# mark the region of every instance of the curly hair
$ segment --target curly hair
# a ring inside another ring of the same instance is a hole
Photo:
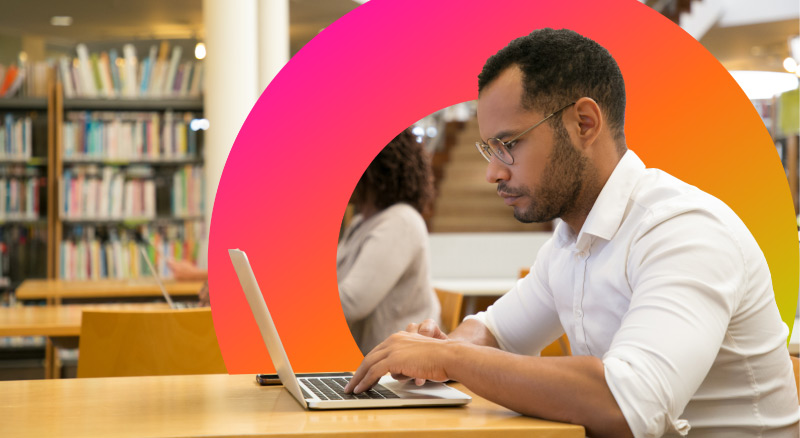
[[[570,30],[545,28],[536,30],[528,35],[516,39],[487,60],[478,78],[479,93],[505,70],[513,65],[519,66],[523,74],[525,95],[521,104],[527,109],[534,109],[549,114],[564,105],[583,97],[590,97],[596,101],[605,115],[616,141],[624,145],[624,118],[626,99],[623,76],[616,61],[606,49],[594,41]],[[555,127],[562,122],[560,117],[551,119]]]
[[[372,161],[358,182],[354,191],[354,201],[357,205],[370,201],[379,211],[397,203],[407,203],[423,214],[429,206],[433,198],[433,176],[428,155],[424,150],[422,144],[418,143],[410,130],[406,129],[398,135],[383,148]]]

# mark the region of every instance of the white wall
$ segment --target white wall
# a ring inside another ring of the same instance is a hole
[[[430,238],[431,273],[434,280],[449,279],[504,279],[513,280],[518,278],[520,269],[531,267],[539,250],[552,234],[548,232],[505,232],[501,233],[431,233]]]

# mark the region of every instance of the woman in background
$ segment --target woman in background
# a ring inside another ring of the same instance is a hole
[[[392,140],[375,158],[364,173],[355,188],[352,199],[356,213],[341,237],[337,252],[337,274],[340,299],[351,333],[364,355],[394,332],[404,330],[409,323],[430,318],[440,321],[440,305],[431,285],[427,228],[421,213],[428,208],[433,196],[433,179],[429,160],[420,144],[407,129]]]

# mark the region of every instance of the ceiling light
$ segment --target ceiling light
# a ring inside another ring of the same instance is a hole
[[[199,42],[196,44],[195,51],[195,57],[199,60],[203,60],[206,56],[206,48],[204,44],[205,43]]]
[[[787,57],[783,62],[783,66],[786,71],[792,73],[796,72],[797,70],[798,65],[796,61],[791,57]]]
[[[50,20],[51,25],[56,26],[68,26],[72,25],[73,19],[71,16],[53,16]]]
[[[787,73],[760,71],[730,71],[730,73],[745,93],[749,99],[753,100],[760,99],[769,99],[784,92],[796,89],[798,88],[798,75]]]

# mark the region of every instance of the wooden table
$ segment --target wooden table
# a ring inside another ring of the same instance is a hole
[[[15,297],[20,300],[46,299],[49,304],[60,304],[62,299],[97,299],[143,297],[161,297],[162,293],[155,279],[111,280],[52,280],[30,279],[24,281],[16,290]],[[171,296],[197,296],[204,283],[193,281],[164,281],[165,288]]]
[[[583,427],[551,422],[522,416],[478,397],[456,384],[457,388],[475,397],[466,407],[324,411],[304,411],[282,386],[261,387],[256,384],[253,375],[200,375],[181,376],[140,377],[0,382],[0,436],[29,437],[79,436],[84,437],[244,436],[253,437],[321,437],[325,436],[428,437],[585,437]]]
[[[127,303],[123,304],[64,305],[60,306],[32,306],[0,307],[0,337],[15,336],[43,336],[47,337],[45,349],[45,378],[55,378],[55,370],[58,368],[54,349],[56,344],[63,346],[78,345],[72,340],[80,335],[82,310],[133,310],[166,309],[170,307],[165,303]]]
[[[119,304],[95,304],[51,306],[30,306],[0,307],[0,336],[36,336],[59,337],[78,336],[80,332],[82,310],[154,310],[170,308],[166,303],[121,303]]]

